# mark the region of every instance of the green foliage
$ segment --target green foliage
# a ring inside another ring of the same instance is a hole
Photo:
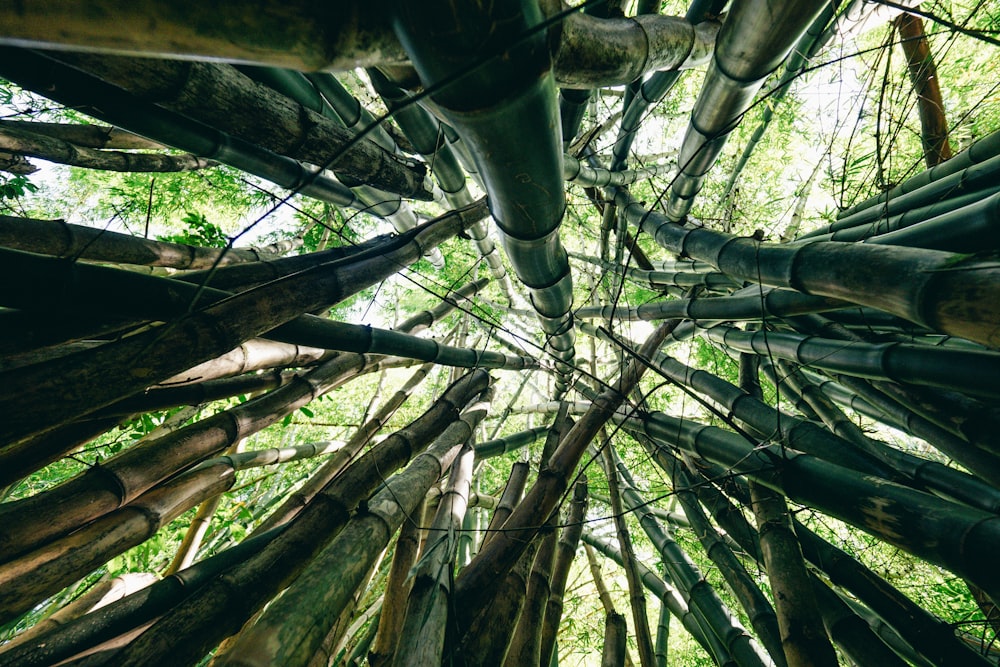
[[[29,180],[26,176],[20,175],[9,176],[0,174],[0,206],[7,206],[2,200],[14,200],[24,196],[29,193],[37,192],[38,187]]]
[[[186,227],[179,233],[159,236],[158,240],[196,246],[226,248],[231,241],[218,225],[213,224],[201,213],[190,211],[181,218]]]

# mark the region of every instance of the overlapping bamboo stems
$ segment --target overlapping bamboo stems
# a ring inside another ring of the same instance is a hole
[[[0,47],[5,55],[2,75],[30,90],[45,90],[48,96],[99,119],[155,139],[160,143],[219,161],[260,177],[285,188],[292,189],[333,204],[350,205],[357,200],[349,189],[331,176],[313,167],[263,148],[144,101],[95,77],[61,64],[42,53]]]
[[[516,461],[512,465],[497,507],[492,515],[480,547],[480,551],[500,533],[514,509],[520,501],[525,488],[530,467],[526,461]]]
[[[553,513],[538,539],[539,544],[530,565],[523,603],[503,661],[504,667],[515,667],[528,664],[541,664],[541,638],[547,605],[551,592],[551,580],[559,538],[558,526],[558,513]],[[539,461],[539,474],[542,470],[561,438],[573,424],[567,417],[568,406],[558,410],[544,444]],[[489,606],[485,611],[489,615]]]
[[[780,287],[788,287],[810,294],[833,297],[878,308],[940,332],[956,335],[989,346],[998,344],[996,333],[1000,324],[1000,311],[994,307],[1000,299],[1000,279],[996,268],[976,258],[961,258],[947,252],[897,247],[819,242],[796,247],[763,243],[701,228],[685,228],[639,206],[623,191],[619,189],[616,199],[630,221],[648,233],[662,246],[672,251],[711,263],[732,277]]]
[[[457,548],[457,536],[467,509],[467,502],[471,487],[474,458],[474,451],[467,444],[452,465],[447,488],[440,500],[437,513],[428,529],[429,536],[422,555],[414,567],[404,616],[399,632],[393,665],[421,664],[438,664],[441,660],[446,630],[448,597]]]
[[[732,550],[709,522],[698,500],[690,489],[692,485],[682,467],[674,460],[672,470],[668,470],[674,483],[674,493],[689,519],[691,527],[708,556],[716,565],[730,589],[746,613],[759,641],[777,666],[782,667],[786,664],[776,617],[773,607],[759,587],[736,557]]]
[[[217,63],[163,61],[148,58],[138,59],[108,56],[69,54],[61,51],[55,58],[163,107],[272,151],[319,166],[331,166],[335,172],[386,191],[420,199],[428,199],[430,193],[423,188],[424,168],[418,163],[387,151],[366,137],[358,139],[342,125],[249,78],[231,66]],[[252,128],[263,121],[270,128],[266,133],[254,132]],[[213,105],[201,104],[208,89],[212,91]],[[244,114],[233,114],[240,109]]]
[[[338,453],[312,473],[301,487],[287,496],[281,506],[273,512],[255,529],[255,533],[262,532],[291,520],[300,511],[307,506],[311,499],[353,462],[364,445],[368,444],[377,433],[427,376],[433,368],[433,364],[424,364],[377,410],[375,414],[352,435]]]
[[[423,106],[411,102],[407,93],[376,68],[367,71],[373,86],[393,114],[393,118],[414,147],[424,158],[440,186],[449,205],[456,207],[468,205],[473,199],[466,185],[466,173],[451,146],[446,140],[443,129],[439,123]],[[468,232],[501,288],[509,304],[513,302],[510,280],[495,245],[488,235],[487,222],[482,222],[471,227]]]
[[[7,155],[39,158],[54,163],[99,170],[138,173],[164,173],[201,170],[217,166],[216,162],[190,154],[173,155],[160,153],[134,153],[116,150],[98,150],[80,146],[49,136],[32,132],[22,127],[9,127],[0,127],[0,151]]]
[[[520,557],[527,545],[537,533],[538,527],[550,516],[569,484],[570,477],[586,450],[587,446],[638,382],[645,370],[643,362],[632,361],[623,371],[620,379],[596,398],[590,410],[577,421],[549,460],[539,479],[505,523],[505,530],[483,546],[476,560],[464,569],[456,582],[454,593],[457,621],[461,622],[461,615],[479,608],[478,599],[489,598],[496,589],[496,578],[508,571]],[[675,322],[667,322],[653,332],[637,353],[638,359],[645,360],[660,346]]]
[[[806,375],[788,369],[779,380],[785,398],[804,402],[806,410],[815,410],[817,418],[825,422],[829,428],[845,439],[865,447],[909,480],[908,484],[989,512],[996,512],[1000,507],[1000,490],[979,478],[936,461],[926,459],[900,450],[868,437],[822,394],[819,386],[814,385]],[[873,417],[889,424],[884,414],[872,407]],[[962,451],[968,447],[957,446]],[[856,405],[849,405],[853,410]]]
[[[743,437],[716,427],[697,425],[689,420],[677,419],[652,412],[642,426],[647,435],[705,459],[736,468],[741,474],[781,492],[790,500],[809,506],[854,525],[925,560],[950,570],[989,591],[997,588],[996,575],[977,554],[988,554],[1000,531],[995,515],[960,505],[887,482],[872,480],[840,466],[770,445],[750,446]]]
[[[781,634],[782,645],[787,662],[792,667],[819,666],[836,667],[838,662],[832,646],[823,626],[810,581],[795,534],[792,528],[788,507],[782,494],[751,480],[750,485],[752,508],[756,518],[761,552],[775,602],[775,609]]]
[[[653,289],[661,289],[669,287],[676,287],[685,288],[701,286],[714,290],[727,290],[739,287],[739,283],[718,272],[682,272],[648,271],[624,266],[619,262],[612,262],[571,252],[571,257],[585,261],[608,271],[612,271],[637,283],[643,283]]]
[[[837,12],[839,2],[828,2],[799,39],[789,54],[780,77],[771,87],[759,121],[731,172],[720,200],[728,199],[751,155],[772,121],[777,107],[791,88],[792,82],[799,77],[808,63],[833,37],[834,32],[827,29]]]
[[[310,79],[300,72],[269,67],[252,67],[244,66],[237,68],[253,79],[269,87],[306,108],[356,133],[360,128],[350,126],[334,105],[325,98]],[[408,203],[397,194],[386,193],[374,187],[343,178],[358,198],[359,209],[372,213],[388,221],[398,233],[403,233],[418,225],[418,219]],[[384,131],[376,137],[374,131],[365,136],[390,153],[402,155],[396,145]],[[444,259],[439,249],[432,249],[426,257],[438,269],[444,267]],[[333,84],[328,84],[325,88],[330,89]],[[471,199],[464,204],[471,203]]]
[[[529,544],[511,569],[498,584],[494,597],[475,618],[464,625],[467,629],[461,642],[456,641],[449,636],[446,646],[446,656],[459,664],[500,666],[505,664],[505,658],[510,647],[511,637],[510,628],[516,626],[524,604],[532,565],[541,540],[536,538]],[[455,627],[450,623],[449,632]]]
[[[738,665],[763,665],[771,662],[746,632],[732,616],[714,590],[687,555],[646,508],[646,503],[631,483],[624,466],[619,460],[613,463],[622,481],[622,496],[628,509],[636,513],[645,532],[660,553],[670,579],[682,595],[689,609],[696,614],[705,630],[715,634]]]
[[[766,319],[767,317],[780,318],[793,315],[847,308],[851,306],[839,299],[809,295],[785,289],[764,288],[753,286],[735,292],[728,296],[702,297],[698,296],[647,303],[634,308],[622,306],[588,306],[577,309],[576,316],[581,319],[604,318],[610,319],[650,321],[677,317],[697,321],[704,326],[709,326],[711,322]]]
[[[625,506],[622,501],[622,494],[619,490],[619,471],[617,458],[606,432],[602,431],[599,442],[601,459],[608,484],[609,498],[619,546],[622,555],[629,595],[629,600],[641,667],[653,667],[654,661],[652,636],[646,611],[646,603],[638,570],[635,565],[637,560],[625,519]],[[622,485],[627,487],[628,480],[623,478]],[[630,503],[630,510],[635,508]]]
[[[405,470],[386,483],[386,487],[374,495],[335,539],[329,542],[309,562],[283,595],[272,602],[256,622],[242,632],[224,664],[306,664],[355,589],[406,517],[411,516],[431,485],[444,474],[489,408],[488,396],[464,410],[423,453],[419,454]],[[472,455],[469,451],[465,467],[471,472]]]
[[[701,647],[721,666],[732,659],[726,648],[714,633],[704,628],[694,611],[689,609],[685,601],[676,589],[641,562],[636,563],[642,577],[643,585],[668,606],[670,613],[680,620],[682,625]],[[601,539],[588,530],[584,530],[581,538],[585,546],[591,547],[621,566],[623,562],[621,554],[616,547],[605,540]]]
[[[974,142],[966,149],[945,162],[922,172],[908,179],[891,189],[856,204],[838,213],[838,219],[848,218],[856,213],[874,206],[882,205],[889,201],[916,190],[928,184],[964,170],[971,166],[984,162],[1000,154],[1000,132],[994,132]],[[826,233],[835,229],[822,227],[804,236]]]
[[[364,364],[365,358],[335,360],[282,390],[247,402],[160,439],[132,447],[102,465],[51,490],[2,506],[10,529],[5,536],[5,563],[0,566],[0,578],[4,583],[5,608],[12,614],[20,613],[41,597],[49,595],[116,555],[152,536],[159,528],[189,508],[228,489],[234,481],[234,462],[215,460],[169,479],[171,475],[274,422],[357,373]],[[33,527],[39,516],[46,516],[44,529]],[[268,453],[260,455],[266,462]]]
[[[427,225],[400,239],[392,250],[341,264],[317,267],[271,283],[266,287],[241,294],[190,314],[161,329],[156,329],[68,357],[3,374],[4,386],[29,386],[41,393],[55,391],[64,399],[55,405],[42,405],[33,399],[34,392],[23,392],[0,400],[0,412],[8,425],[4,444],[10,444],[53,428],[139,391],[193,365],[227,351],[242,342],[316,308],[329,306],[397,271],[399,267],[416,260],[424,249],[431,247],[465,227],[481,213],[474,207],[469,210],[448,215],[440,222]],[[119,372],[123,364],[133,366],[132,371],[126,374]]]
[[[268,543],[266,548],[201,588],[179,606],[172,609],[149,630],[126,648],[118,659],[123,663],[133,659],[146,665],[196,661],[223,638],[236,632],[240,626],[294,579],[316,553],[344,528],[354,511],[382,482],[385,477],[415,455],[456,419],[462,406],[487,387],[488,377],[484,371],[473,371],[447,390],[417,421],[387,438],[328,485],[278,538]],[[176,645],[175,637],[183,635],[189,638],[182,649]]]
[[[656,72],[639,87],[638,91],[624,109],[620,129],[613,150],[612,170],[620,170],[625,167],[630,149],[642,120],[651,106],[659,102],[669,91],[680,77],[680,71]],[[725,5],[722,0],[693,0],[685,16],[686,20],[693,24],[698,25],[720,15]]]
[[[701,91],[691,113],[691,119],[678,156],[679,174],[672,184],[666,206],[667,216],[674,221],[682,220],[689,212],[706,174],[715,163],[725,144],[729,134],[741,120],[764,81],[784,60],[790,50],[827,3],[790,1],[775,4],[767,0],[739,4],[731,8],[718,35],[709,68]]]
[[[17,647],[36,642],[42,636],[57,631],[73,621],[147,587],[158,581],[157,576],[147,572],[127,572],[113,578],[105,575],[80,595],[41,620],[3,645],[3,653],[0,653],[0,663],[4,660],[3,654]]]
[[[884,379],[910,384],[926,385],[994,398],[1000,397],[1000,392],[994,394],[993,382],[1000,369],[1000,353],[985,350],[979,351],[900,343],[867,343],[859,341],[846,341],[789,333],[768,331],[744,332],[727,326],[718,326],[705,330],[710,339],[738,351],[790,360],[802,365],[869,378]]]
[[[917,413],[913,408],[913,402],[900,403],[892,399],[870,385],[867,381],[840,374],[836,379],[838,390],[828,384],[824,389],[832,399],[853,408],[857,407],[865,414],[923,440],[956,461],[967,460],[966,466],[972,471],[981,467],[989,468],[995,465],[992,457],[986,458],[985,454],[972,447],[968,441]],[[860,399],[863,403],[851,398]],[[977,459],[973,462],[970,457]]]
[[[883,463],[881,456],[872,456],[868,451],[859,451],[851,443],[807,421],[779,412],[766,403],[752,396],[709,372],[690,368],[663,353],[658,353],[655,358],[655,367],[661,374],[708,396],[725,407],[734,416],[750,425],[757,433],[793,448],[850,467],[866,474],[872,474],[891,479],[894,471]],[[581,327],[583,331],[590,333],[589,327]]]
[[[915,209],[933,210],[930,206],[946,200],[977,192],[981,193],[980,199],[985,198],[996,185],[997,174],[1000,170],[1000,155],[994,153],[992,157],[981,162],[972,164],[961,170],[924,184],[920,187],[888,200],[881,204],[876,204],[851,214],[840,216],[837,221],[829,226],[802,236],[802,240],[816,235],[862,225],[872,225],[883,219],[902,214]]]
[[[855,596],[888,623],[918,652],[942,664],[987,664],[980,655],[958,639],[950,625],[929,613],[853,557],[824,540],[797,520],[793,519],[794,529],[805,557],[835,584]],[[688,468],[693,474],[691,489],[722,527],[739,542],[744,549],[760,563],[761,559],[755,530],[746,520],[743,515],[715,485],[699,472],[693,470],[689,464]],[[667,468],[675,465],[672,458],[663,450],[657,449],[652,452],[656,461]],[[738,494],[741,503],[749,502],[749,492],[744,488]],[[716,475],[724,470],[717,468],[708,474],[714,479],[725,479]]]
[[[125,306],[120,313],[110,310],[111,315],[123,314],[168,322],[197,308],[220,302],[235,295],[226,291],[153,276],[145,276],[97,266],[72,266],[67,269],[62,260],[13,251],[0,251],[3,266],[35,285],[35,289],[21,296],[0,295],[5,304],[15,307],[30,307],[34,303],[46,303],[49,309],[61,299],[74,303],[77,308],[99,309],[98,303],[147,303],[151,307],[135,309]],[[363,353],[400,353],[403,357],[412,354],[417,359],[451,365],[450,361],[466,366],[500,367],[509,365],[513,368],[535,364],[527,359],[517,360],[489,350],[479,351],[449,347],[428,339],[419,339],[399,332],[329,320],[305,313],[267,333],[268,337],[325,349]],[[279,364],[291,363],[278,360]]]
[[[549,597],[546,605],[543,624],[540,637],[539,665],[550,665],[556,652],[556,640],[563,609],[563,597],[568,579],[571,565],[576,556],[586,512],[588,492],[587,477],[581,473],[575,482],[569,509],[565,514],[566,518],[559,533],[559,538],[550,581]]]
[[[26,645],[7,651],[0,651],[0,666],[37,666],[54,664],[149,623],[183,600],[218,574],[250,557],[280,533],[279,529],[248,539],[177,573],[168,576],[115,602],[69,622],[64,626],[47,633]]]

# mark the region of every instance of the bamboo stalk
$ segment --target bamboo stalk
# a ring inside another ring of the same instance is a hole
[[[413,664],[436,664],[441,661],[446,631],[448,597],[457,548],[457,535],[466,512],[468,496],[470,492],[474,458],[474,451],[467,445],[453,463],[449,477],[448,487],[441,499],[438,511],[429,529],[430,536],[422,557],[415,566],[403,621],[399,633],[393,664],[402,667]]]
[[[377,623],[378,627],[369,653],[367,658],[372,667],[381,667],[391,662],[395,653],[406,609],[406,602],[411,585],[410,570],[416,561],[419,544],[419,526],[417,519],[422,516],[423,510],[422,506],[418,506],[413,513],[404,520],[397,539],[392,562],[386,583],[382,611]]]
[[[781,495],[758,484],[751,483],[750,489],[760,537],[761,550],[771,586],[785,656],[789,667],[802,667],[816,665],[836,666],[838,662],[832,646],[824,630],[798,543],[792,528],[787,507]]]
[[[646,602],[636,565],[636,557],[625,520],[625,512],[618,484],[619,472],[612,446],[605,433],[602,448],[602,461],[608,483],[608,488],[619,546],[623,559],[629,594],[629,599],[641,667],[654,667],[653,643],[646,612]]]

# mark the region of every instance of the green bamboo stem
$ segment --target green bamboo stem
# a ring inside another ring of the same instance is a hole
[[[498,536],[515,508],[519,503],[525,487],[530,467],[526,461],[516,461],[511,467],[507,482],[501,495],[499,503],[493,514],[489,523],[480,548],[482,550],[491,541]]]
[[[995,573],[977,554],[989,553],[999,539],[996,533],[1000,528],[994,515],[960,505],[884,481],[876,482],[847,469],[811,456],[762,445],[753,448],[741,436],[710,426],[704,426],[654,413],[645,422],[646,433],[655,439],[673,444],[694,455],[729,466],[783,494],[790,500],[809,506],[845,521],[917,556],[955,572],[979,585],[985,590],[1000,589]],[[928,542],[927,536],[933,536],[933,543]]]
[[[312,473],[305,483],[298,489],[286,497],[281,506],[257,526],[254,532],[263,532],[288,521],[300,511],[356,458],[362,447],[368,443],[427,376],[434,367],[429,364],[424,364],[376,411],[374,416],[357,430],[338,453]]]
[[[643,564],[637,563],[644,586],[660,599],[669,607],[671,613],[681,621],[682,625],[701,647],[720,665],[726,664],[731,658],[725,647],[715,634],[703,627],[700,618],[688,606],[676,589],[661,578]],[[586,547],[591,547],[618,564],[622,564],[621,554],[612,544],[597,537],[585,529],[581,538]]]
[[[393,24],[425,86],[445,80],[472,60],[490,52],[506,54],[465,76],[461,86],[445,87],[434,96],[435,103],[470,148],[487,191],[491,210],[503,245],[516,275],[527,287],[550,349],[560,362],[557,394],[566,392],[573,355],[571,302],[572,280],[567,255],[559,239],[559,229],[565,209],[561,164],[561,140],[551,129],[558,125],[554,83],[543,33],[534,32],[525,40],[523,32],[543,19],[537,7],[506,0],[499,5],[467,7],[459,11],[444,1],[419,7],[395,6]],[[528,163],[518,144],[510,139],[515,135],[533,147]],[[484,45],[481,35],[490,36]]]
[[[672,471],[676,496],[690,519],[692,527],[707,555],[718,567],[726,582],[746,613],[761,643],[777,667],[784,667],[787,663],[784,659],[777,619],[773,607],[728,546],[720,537],[709,521],[691,489],[692,483],[681,466],[675,464]]]
[[[627,636],[626,619],[621,613],[607,613],[606,618],[601,667],[625,667],[627,650],[626,643]]]
[[[549,426],[541,426],[523,431],[501,438],[478,443],[474,446],[477,460],[483,460],[517,450],[533,443],[549,432]]]
[[[105,461],[100,465],[51,489],[27,498],[0,506],[0,513],[7,527],[0,543],[5,560],[85,524],[132,501],[163,480],[191,465],[221,452],[240,440],[281,419],[361,370],[366,360],[359,355],[343,355],[296,379],[281,388],[198,422],[157,440],[136,445]]]
[[[715,635],[738,665],[764,665],[769,662],[747,633],[731,615],[715,591],[686,554],[645,508],[647,504],[623,475],[623,498],[628,508],[636,513],[645,532],[660,553],[671,579],[684,597],[687,606],[703,620],[702,627]]]
[[[587,477],[581,474],[574,485],[572,499],[565,523],[560,532],[550,583],[550,593],[546,606],[540,640],[539,665],[548,665],[556,651],[556,637],[559,628],[563,607],[563,597],[568,579],[571,565],[576,555],[587,507]]]
[[[1000,397],[993,380],[1000,370],[1000,353],[996,352],[934,347],[902,343],[875,344],[768,331],[743,332],[729,327],[719,326],[706,330],[710,339],[742,352],[772,356],[793,361],[800,365],[815,367],[851,375],[945,388],[993,398]]]
[[[429,537],[422,556],[413,568],[411,585],[403,621],[400,628],[393,663],[402,667],[409,664],[438,664],[441,660],[445,638],[451,575],[454,568],[457,549],[457,537],[467,510],[467,502],[470,491],[474,459],[474,451],[466,446],[452,464],[447,488],[440,500],[437,512],[429,528]]]
[[[249,248],[233,248],[223,249],[202,247],[152,240],[121,233],[68,223],[62,220],[43,220],[0,215],[0,246],[66,258],[171,268],[181,270],[207,269],[217,265],[221,267],[240,263],[255,262],[272,257]]]
[[[646,602],[636,564],[637,560],[625,520],[625,511],[619,486],[619,469],[611,443],[604,434],[601,440],[603,444],[601,452],[603,465],[608,484],[609,495],[620,550],[622,554],[629,594],[629,599],[641,667],[653,667],[654,662],[652,637],[646,612]],[[629,509],[635,509],[631,504]]]
[[[229,65],[210,63],[189,63],[92,55],[68,55],[60,53],[60,60],[172,111],[186,115],[207,125],[257,144],[266,149],[320,166],[332,166],[334,171],[387,191],[419,199],[431,198],[423,184],[424,168],[416,162],[394,156],[367,138],[352,142],[352,134],[341,125],[252,80]],[[201,103],[207,90],[213,90],[213,104],[209,106]],[[252,130],[256,123],[266,123],[269,130],[264,134]]]
[[[64,65],[41,53],[0,47],[4,55],[3,76],[30,90],[44,90],[46,95],[91,116],[155,139],[160,143],[225,163],[280,185],[337,205],[352,205],[357,201],[353,193],[330,174],[322,172],[315,167],[281,155],[159,107],[94,77]]]
[[[872,571],[851,556],[827,542],[796,520],[793,520],[794,529],[805,557],[834,583],[858,598],[890,623],[911,646],[942,664],[988,664],[974,651],[957,639],[951,626],[930,614]],[[699,474],[692,488],[720,524],[739,541],[745,550],[761,562],[755,529],[749,526],[737,508],[707,479]],[[749,502],[748,491],[739,493],[742,502]],[[657,449],[655,456],[659,463],[664,458]],[[723,479],[716,476],[720,469],[710,474],[716,479]]]
[[[896,653],[893,646],[887,644],[870,627],[867,622],[856,613],[828,586],[814,574],[810,572],[809,576],[818,608],[828,635],[856,664],[866,664],[905,667],[909,664]]]
[[[759,484],[750,483],[752,507],[757,520],[761,551],[771,587],[785,657],[790,667],[801,667],[820,665],[835,667],[838,663],[834,650],[826,634],[812,591],[811,583],[791,523],[787,506],[781,494]]]

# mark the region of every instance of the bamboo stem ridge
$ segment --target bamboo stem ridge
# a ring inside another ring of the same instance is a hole
[[[663,247],[683,255],[709,262],[730,276],[774,286],[791,288],[809,294],[836,298],[881,309],[937,331],[956,335],[992,347],[1000,346],[1000,271],[995,263],[972,257],[959,256],[946,252],[898,247],[819,242],[792,247],[764,243],[702,228],[683,227],[656,213],[645,210],[620,189],[615,200],[630,222],[649,234]]]

